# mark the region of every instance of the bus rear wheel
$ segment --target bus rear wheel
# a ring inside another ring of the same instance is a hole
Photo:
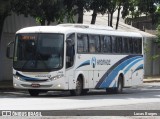
[[[75,90],[71,90],[70,92],[72,96],[78,96],[82,94],[83,84],[82,80],[79,76],[76,82],[76,89]]]
[[[39,91],[38,90],[34,90],[30,89],[28,91],[31,97],[32,96],[38,96],[39,95]]]
[[[119,75],[117,87],[115,89],[115,93],[118,93],[119,94],[123,92],[123,78],[124,77],[120,76]]]
[[[117,87],[115,88],[107,88],[106,91],[108,94],[119,94],[123,92],[123,77],[121,76],[119,76],[118,79]]]

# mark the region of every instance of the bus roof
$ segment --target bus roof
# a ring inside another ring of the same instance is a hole
[[[59,24],[61,25],[53,26],[38,26],[28,27],[21,29],[15,33],[18,33],[16,34],[21,33],[61,33],[65,34],[73,32],[79,33],[96,34],[112,35],[119,36],[126,36],[133,37],[131,36],[137,37],[141,37],[143,36],[139,33],[133,32],[119,31],[115,30],[111,27],[108,27],[96,25],[77,24]]]

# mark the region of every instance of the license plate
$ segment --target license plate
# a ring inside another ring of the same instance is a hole
[[[40,87],[40,84],[31,84],[32,87]]]

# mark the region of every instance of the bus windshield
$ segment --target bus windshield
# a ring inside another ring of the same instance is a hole
[[[13,68],[17,70],[24,71],[46,71],[57,70],[63,67],[63,52],[64,46],[63,48],[64,40],[64,36],[63,34],[47,33],[24,33],[22,34],[17,34],[16,36],[15,45],[15,49],[13,63]]]

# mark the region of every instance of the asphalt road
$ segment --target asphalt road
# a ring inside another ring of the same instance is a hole
[[[47,93],[40,94],[40,96],[36,97],[32,97],[25,91],[13,91],[9,90],[7,91],[1,90],[0,93],[0,110],[92,110],[143,110],[160,110],[160,83],[146,83],[141,86],[124,89],[124,93],[122,94],[108,94],[103,90],[94,90],[90,91],[87,95],[81,96],[71,96],[70,97],[69,92],[54,92],[52,91]]]

